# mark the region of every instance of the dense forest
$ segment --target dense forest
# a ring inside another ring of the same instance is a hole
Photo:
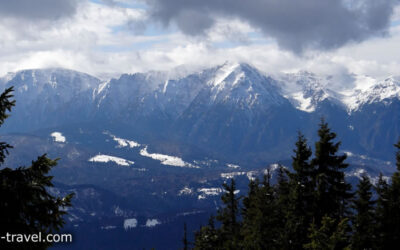
[[[211,216],[207,225],[200,228],[195,234],[193,243],[189,242],[185,231],[185,236],[183,240],[184,249],[343,249],[396,249],[400,244],[400,141],[394,145],[397,149],[396,158],[396,165],[397,169],[390,181],[381,174],[377,183],[372,183],[368,176],[363,175],[357,186],[353,188],[345,179],[345,171],[348,166],[345,162],[347,156],[339,154],[340,142],[336,142],[336,134],[331,130],[326,122],[322,119],[318,131],[319,139],[315,144],[315,150],[314,155],[303,134],[299,133],[292,159],[292,172],[282,166],[278,169],[276,181],[272,184],[271,177],[271,171],[266,174],[262,180],[255,179],[250,181],[247,195],[239,196],[233,179],[228,183],[223,184],[225,191],[221,198],[224,206],[219,209],[216,217]]]

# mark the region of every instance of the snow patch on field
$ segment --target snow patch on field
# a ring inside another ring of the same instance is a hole
[[[51,136],[55,142],[65,143],[66,141],[66,137],[61,134],[63,133],[58,132],[55,132],[51,133]]]
[[[104,163],[113,162],[121,166],[129,166],[134,164],[134,162],[121,158],[113,156],[99,154],[89,159],[89,162],[99,162]]]
[[[192,194],[193,190],[192,189],[188,187],[184,187],[184,188],[180,190],[178,194],[179,196],[184,195],[188,195]]]
[[[129,140],[120,138],[114,136],[113,139],[115,141],[119,144],[118,145],[117,147],[120,148],[127,147],[131,148],[140,147],[140,144],[134,141]]]
[[[132,228],[136,228],[137,226],[137,219],[133,218],[129,218],[131,219],[125,219],[123,225],[124,229],[127,230]]]
[[[115,147],[118,148],[122,148],[126,147],[133,148],[142,146],[138,142],[131,140],[120,138],[114,135],[107,131],[104,131],[103,134],[109,135],[114,141],[118,143],[119,144]]]
[[[235,177],[236,176],[241,176],[246,174],[246,172],[233,172],[229,173],[222,173],[220,174],[221,178],[230,179]]]
[[[238,172],[222,173],[220,174],[221,178],[227,179],[231,179],[237,176],[241,176],[246,175],[249,180],[255,180],[255,176],[257,175],[257,171],[250,171],[248,172]]]
[[[239,165],[231,164],[226,164],[227,167],[235,169],[237,169],[241,167]]]
[[[199,168],[199,167],[192,164],[188,163],[184,161],[180,158],[178,157],[161,154],[155,153],[149,153],[147,150],[147,145],[146,147],[140,150],[140,155],[160,161],[162,163],[160,164],[166,165],[179,167],[194,168]]]
[[[199,200],[204,199],[208,196],[216,196],[222,193],[223,190],[220,188],[200,188],[197,190],[200,194],[201,193],[198,197]]]
[[[145,226],[148,227],[156,227],[154,226],[158,225],[162,223],[158,220],[156,219],[147,219],[146,224]]]

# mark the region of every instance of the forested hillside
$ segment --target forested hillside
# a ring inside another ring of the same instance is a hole
[[[363,175],[357,186],[353,188],[345,179],[345,170],[349,166],[346,162],[346,155],[339,155],[340,142],[335,141],[336,135],[328,126],[326,122],[322,119],[318,132],[319,139],[315,144],[315,150],[314,155],[303,134],[299,133],[292,159],[293,172],[280,165],[276,183],[272,183],[270,171],[266,174],[262,180],[255,179],[250,181],[247,194],[243,196],[239,195],[233,178],[230,183],[223,183],[225,191],[221,198],[224,206],[218,210],[216,217],[211,217],[207,225],[202,227],[194,234],[193,249],[392,249],[400,244],[400,140],[395,146],[398,150],[396,154],[397,170],[389,181],[381,175],[376,183],[372,183],[368,176]],[[191,248],[189,242],[184,239],[185,249]]]

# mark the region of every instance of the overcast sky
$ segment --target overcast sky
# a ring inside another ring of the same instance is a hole
[[[201,0],[0,0],[0,75],[27,68],[63,67],[81,71],[105,78],[123,73],[143,72],[149,70],[168,70],[184,64],[188,70],[211,66],[229,61],[247,62],[268,73],[287,72],[306,70],[322,74],[363,74],[378,78],[382,78],[391,75],[400,75],[400,0],[394,0]]]

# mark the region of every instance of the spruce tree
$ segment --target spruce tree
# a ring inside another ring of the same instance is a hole
[[[379,246],[378,249],[390,249],[391,245],[390,234],[391,236],[391,225],[390,202],[389,185],[383,177],[382,173],[380,173],[377,185],[375,187],[377,195],[376,208],[375,215],[376,213],[376,230],[375,234],[377,238],[376,241],[377,246]]]
[[[300,249],[307,242],[307,230],[312,221],[313,213],[315,208],[314,203],[314,190],[315,184],[313,181],[315,175],[315,171],[312,167],[309,160],[312,154],[311,148],[307,144],[306,138],[300,133],[298,135],[298,139],[295,145],[294,154],[292,158],[292,165],[294,172],[289,174],[290,180],[290,191],[289,198],[290,202],[288,206],[287,219],[285,227],[286,236],[290,243],[288,247],[290,249]]]
[[[314,180],[316,184],[316,200],[315,221],[318,225],[324,215],[336,220],[344,217],[348,211],[348,204],[352,196],[351,191],[351,185],[346,182],[344,171],[349,165],[344,162],[346,159],[346,155],[337,155],[339,150],[340,142],[333,142],[337,135],[331,131],[326,122],[322,119],[318,132],[319,140],[315,145],[315,158],[311,161],[312,167],[316,169],[316,175]]]
[[[184,224],[184,235],[182,241],[184,248],[183,246],[183,250],[188,250],[189,248],[189,243],[187,237],[187,226],[185,222]]]
[[[376,212],[377,216],[377,238],[378,244],[381,249],[389,249],[394,246],[398,246],[400,243],[400,141],[394,145],[397,149],[396,156],[396,170],[392,177],[391,183],[389,185],[383,178],[381,174],[379,180],[376,189],[378,196]]]
[[[286,249],[290,248],[291,242],[290,235],[286,229],[285,226],[287,223],[289,215],[289,207],[291,203],[290,196],[289,197],[290,191],[290,186],[288,178],[289,171],[285,168],[283,166],[279,166],[278,170],[277,183],[275,187],[276,193],[276,206],[277,222],[276,229],[279,235],[278,241],[280,244],[279,248]]]
[[[52,234],[59,231],[65,223],[63,216],[67,213],[62,209],[71,205],[72,194],[62,197],[56,197],[49,193],[49,187],[53,187],[52,178],[54,177],[48,175],[49,171],[57,164],[57,160],[51,160],[45,155],[39,157],[28,167],[20,167],[13,169],[7,167],[0,170],[0,235],[4,236],[6,233],[15,234],[36,234],[41,233],[44,237],[48,234]],[[9,115],[7,114],[15,104],[15,101],[11,100],[13,88],[7,88],[0,97],[0,127]],[[47,242],[43,243],[8,243],[4,240],[0,240],[0,249],[45,249],[51,245]],[[8,149],[12,148],[8,143],[0,142],[0,164],[4,164],[5,157],[8,153]]]
[[[372,185],[369,179],[366,175],[363,175],[362,178],[357,186],[356,197],[352,206],[356,213],[354,216],[352,225],[353,226],[352,249],[372,249],[373,246],[375,246],[375,231],[376,233],[375,226],[376,226],[374,201],[372,199]]]
[[[201,227],[199,231],[195,233],[195,237],[194,248],[196,250],[211,250],[222,249],[223,242],[222,241],[220,237],[219,231],[215,227],[214,221],[214,217],[210,215],[209,221],[207,226]]]
[[[260,184],[258,179],[254,180],[251,180],[249,184],[249,190],[247,196],[243,197],[243,202],[242,215],[243,221],[241,229],[241,236],[243,240],[242,245],[243,249],[256,249],[262,247],[262,236],[261,232],[264,228],[261,228],[260,219],[262,215],[261,211],[259,206]]]
[[[2,126],[4,122],[9,116],[10,115],[6,112],[11,112],[12,107],[15,106],[15,100],[11,100],[13,97],[13,87],[11,87],[7,89],[0,95],[0,126]],[[13,148],[12,146],[5,142],[0,142],[0,164],[3,164],[7,154],[9,153],[9,149]]]
[[[334,219],[327,216],[324,216],[321,221],[321,226],[319,227],[314,223],[311,224],[309,230],[309,243],[303,245],[304,249],[321,250],[350,250],[349,239],[350,235],[348,233],[349,229],[348,220],[347,218],[337,221]]]
[[[223,242],[224,246],[229,249],[235,249],[238,247],[240,240],[240,224],[238,221],[239,209],[239,205],[240,197],[235,196],[237,191],[235,181],[232,177],[230,184],[224,183],[223,185],[225,193],[222,195],[221,199],[225,207],[222,208],[218,211],[217,220],[221,222],[222,224],[220,229]]]
[[[276,187],[271,185],[271,177],[269,169],[260,186],[254,184],[254,188],[250,188],[249,196],[245,198],[243,202],[245,207],[243,215],[242,237],[243,237],[242,249],[280,249],[282,245],[281,239],[283,235],[281,235],[283,226],[280,222],[280,215],[279,211]]]
[[[400,139],[397,144],[393,145],[397,148],[396,157],[396,170],[392,177],[392,181],[389,190],[389,195],[390,201],[389,205],[390,219],[390,233],[389,237],[392,245],[395,246],[400,246]]]

